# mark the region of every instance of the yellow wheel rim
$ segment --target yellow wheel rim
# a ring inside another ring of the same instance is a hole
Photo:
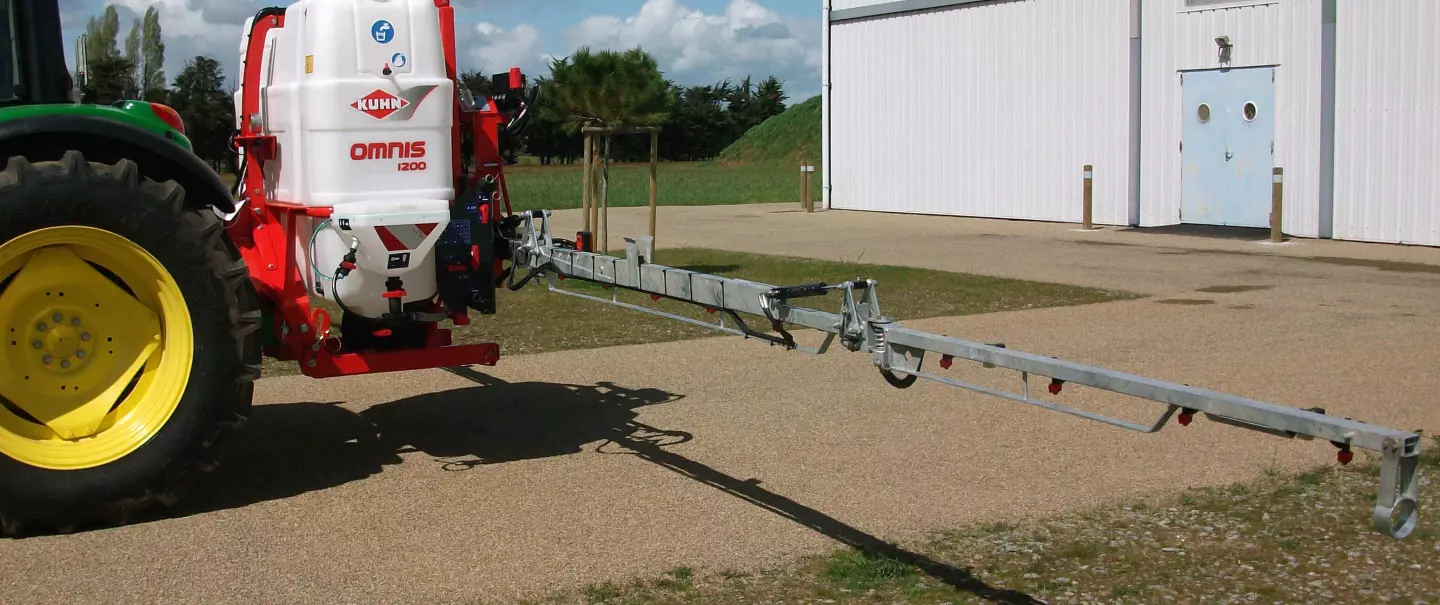
[[[178,284],[161,263],[140,246],[112,232],[88,227],[64,226],[34,231],[0,245],[0,395],[0,453],[26,464],[59,471],[98,467],[123,458],[153,438],[170,419],[186,389],[191,369],[193,348],[192,321]]]

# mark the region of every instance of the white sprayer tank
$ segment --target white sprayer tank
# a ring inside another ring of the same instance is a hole
[[[301,0],[286,8],[284,29],[270,30],[261,78],[264,131],[278,139],[278,157],[264,166],[270,200],[334,209],[330,220],[301,220],[296,235],[299,262],[311,292],[342,303],[351,311],[374,319],[388,312],[387,278],[401,278],[407,303],[428,300],[436,294],[434,247],[450,219],[450,204],[453,197],[451,136],[453,121],[454,83],[447,77],[438,12],[434,0]],[[331,280],[351,246],[356,246],[358,269],[337,283]]]

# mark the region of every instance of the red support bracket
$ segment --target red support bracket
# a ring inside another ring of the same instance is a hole
[[[234,137],[234,144],[238,147],[245,149],[248,154],[253,154],[256,160],[261,161],[274,160],[278,154],[278,145],[276,137],[265,135],[251,135]]]
[[[333,355],[322,352],[311,359],[314,363],[312,368],[309,361],[302,365],[305,374],[312,378],[322,378],[410,371],[425,369],[476,365],[495,366],[500,358],[499,346],[496,342],[411,351],[373,352]]]
[[[271,200],[267,205],[272,209],[286,213],[303,215],[312,218],[329,218],[333,216],[333,208],[329,207],[324,207],[306,206],[287,202],[275,201]]]

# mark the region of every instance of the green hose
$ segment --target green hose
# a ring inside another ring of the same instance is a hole
[[[332,220],[326,219],[317,226],[310,237],[307,249],[307,253],[312,271],[316,276],[327,281],[335,281],[332,277],[324,273],[319,267],[315,265],[315,242],[318,235]]]

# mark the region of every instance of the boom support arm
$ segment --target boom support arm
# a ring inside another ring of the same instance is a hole
[[[1326,415],[1322,409],[1303,410],[1009,349],[1002,345],[983,344],[906,328],[881,313],[876,281],[859,279],[836,285],[819,284],[783,287],[704,274],[650,263],[652,243],[651,238],[627,239],[627,258],[619,258],[556,246],[549,226],[549,211],[526,212],[518,240],[512,242],[514,272],[527,271],[527,276],[511,289],[518,289],[537,276],[550,276],[550,289],[557,293],[620,306],[821,355],[837,340],[849,351],[868,353],[890,385],[907,389],[920,378],[1053,410],[1143,433],[1156,433],[1178,413],[1181,425],[1188,425],[1197,412],[1221,423],[1283,437],[1328,440],[1340,450],[1339,461],[1348,464],[1354,447],[1381,453],[1381,482],[1372,516],[1376,530],[1399,539],[1410,535],[1418,523],[1418,504],[1420,437],[1407,432]],[[1088,386],[1166,404],[1166,409],[1152,425],[1142,425],[1060,405],[1030,396],[1030,375],[1050,378],[1049,393],[1058,395],[1066,383]],[[722,314],[718,325],[619,301],[563,290],[556,285],[555,277],[577,279],[638,292],[697,305]],[[927,353],[941,355],[940,367],[948,369],[957,358],[1021,372],[1022,392],[1009,393],[936,375],[920,368]],[[794,300],[833,293],[843,294],[839,314],[795,305]],[[813,350],[797,345],[785,325],[801,326],[827,334],[822,345]],[[776,335],[751,328],[740,315],[761,316]]]

